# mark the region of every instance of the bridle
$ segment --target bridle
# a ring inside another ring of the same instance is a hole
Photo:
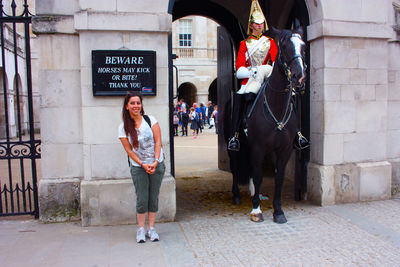
[[[298,58],[300,58],[303,65],[304,72],[306,71],[307,67],[304,57],[300,54],[296,54],[291,58],[287,61],[285,57],[281,52],[282,49],[279,48],[278,51],[277,62],[281,68],[283,68],[286,77],[288,81],[288,87],[284,90],[287,92],[291,90],[292,89],[296,91],[296,87],[300,92],[304,91],[304,89],[305,83],[296,86],[294,82],[293,81],[292,73],[290,67],[291,63]],[[299,33],[293,33],[291,37],[295,37],[300,39],[301,41],[302,39]],[[278,43],[278,47],[280,46]]]

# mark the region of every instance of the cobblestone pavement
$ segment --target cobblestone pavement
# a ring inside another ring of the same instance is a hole
[[[251,222],[249,218],[251,207],[250,197],[246,187],[241,187],[242,204],[238,206],[231,204],[231,173],[211,169],[212,163],[206,164],[210,168],[185,177],[177,177],[177,219],[197,263],[201,266],[400,266],[400,199],[321,207],[304,202],[294,202],[293,183],[286,180],[283,195],[283,207],[289,223],[280,225],[272,222],[272,199],[265,200],[261,203],[265,221],[261,223]],[[273,179],[266,178],[263,182],[262,193],[267,194],[273,193]]]
[[[196,260],[200,266],[400,266],[400,215],[398,211],[400,207],[400,199],[324,207],[320,207],[302,202],[295,202],[290,200],[290,194],[286,194],[283,206],[289,223],[280,225],[272,222],[272,212],[270,200],[261,202],[265,221],[261,223],[250,222],[248,214],[251,208],[249,197],[244,194],[243,203],[239,206],[230,205],[230,192],[226,190],[220,190],[231,181],[222,175],[218,179],[212,178],[194,178],[193,182],[199,188],[198,193],[183,194],[187,199],[179,198],[178,203],[178,214],[177,221],[181,227]],[[182,191],[188,185],[187,181],[178,181],[177,188]],[[192,212],[195,206],[197,212]],[[287,186],[286,191],[291,188]]]

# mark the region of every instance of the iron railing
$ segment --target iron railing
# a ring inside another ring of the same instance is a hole
[[[31,68],[30,41],[30,28],[32,15],[29,11],[27,0],[23,1],[23,6],[21,13],[17,14],[18,9],[15,1],[6,1],[0,0],[0,30],[2,66],[1,67],[3,82],[4,111],[0,115],[0,126],[4,127],[4,135],[0,142],[0,216],[4,216],[30,214],[38,218],[39,214],[37,179],[37,171],[36,160],[41,157],[41,140],[35,138]],[[28,134],[24,135],[23,121],[22,114],[24,107],[22,99],[24,97],[23,86],[25,86],[27,94],[27,110],[29,119],[28,126]],[[12,91],[7,88],[7,72],[13,73],[15,77],[20,77],[21,73],[25,73],[23,83],[14,82]],[[16,110],[15,120],[16,136],[11,136],[10,131],[10,111]],[[16,100],[13,107],[9,106],[10,100],[9,95],[11,91]],[[10,58],[13,58],[14,63],[9,69]],[[5,8],[3,2],[11,4]],[[19,68],[25,68],[25,71],[21,72]],[[22,60],[25,64],[19,65]],[[22,40],[24,44],[19,44]]]
[[[180,58],[200,58],[217,59],[217,49],[209,48],[184,48],[181,47],[177,48],[173,48],[173,54],[175,54]]]

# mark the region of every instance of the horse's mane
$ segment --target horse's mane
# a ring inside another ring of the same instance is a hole
[[[282,30],[281,30],[278,36],[274,36],[275,35],[271,30],[268,30],[266,33],[266,35],[271,36],[273,37],[278,46],[278,49],[280,49],[279,46],[281,43],[286,43],[292,36],[295,31],[284,29]]]
[[[281,39],[284,40],[290,39],[291,35],[292,37],[293,32],[289,30],[285,30],[287,29],[283,30],[282,29],[280,36]]]

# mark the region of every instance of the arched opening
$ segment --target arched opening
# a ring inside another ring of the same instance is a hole
[[[232,93],[236,90],[238,82],[234,76],[234,63],[240,41],[246,38],[246,32],[251,0],[245,1],[233,0],[228,3],[223,0],[206,0],[202,1],[178,0],[171,0],[169,4],[169,13],[172,14],[174,21],[183,17],[193,15],[203,16],[211,19],[215,21],[221,26],[218,35],[219,40],[218,49],[218,73],[217,78],[210,84],[208,97],[216,99],[219,108],[219,112],[223,112],[223,107],[230,100]],[[298,26],[307,26],[309,22],[307,7],[304,0],[284,0],[280,1],[258,0],[268,21],[268,25],[280,29],[289,28],[294,28]],[[300,195],[306,191],[306,179],[307,175],[306,166],[309,159],[309,150],[304,150],[298,153],[299,162],[291,163],[289,174],[302,179],[296,187],[295,199],[300,199]],[[298,116],[300,117],[302,133],[309,138],[310,134],[309,129],[309,91],[310,81],[308,68],[306,89],[305,94],[301,96],[301,105],[298,106]],[[226,141],[220,134],[218,141],[218,169],[226,169],[223,165],[229,164],[226,149]],[[309,66],[309,47],[307,44],[306,62]],[[212,155],[201,154],[201,158],[210,158]],[[224,193],[224,198],[232,196],[229,191]],[[272,194],[273,189],[269,188],[267,193]],[[291,193],[291,199],[293,199],[293,189],[290,187]],[[218,184],[218,179],[214,181]],[[225,188],[229,188],[229,183]],[[229,200],[225,199],[225,204]]]
[[[19,74],[15,75],[13,84],[14,86],[14,113],[16,117],[16,126],[17,136],[23,135],[27,129],[28,125],[27,98],[26,100],[27,96],[24,92],[22,85],[21,78]]]
[[[197,101],[196,97],[197,95],[197,89],[194,84],[190,83],[191,82],[187,82],[182,84],[178,87],[178,99],[184,99],[184,100],[189,106],[190,108],[193,104],[193,103]]]
[[[210,85],[208,91],[208,100],[212,101],[212,103],[217,103],[217,95],[218,97],[217,88],[217,79],[215,79]]]
[[[8,82],[7,76],[3,69],[4,68],[0,68],[0,87],[1,85],[0,94],[0,139],[4,139],[7,135],[6,131],[8,122],[8,101],[7,103],[8,96],[4,97],[4,92],[8,92]],[[6,98],[6,103],[5,101]]]

